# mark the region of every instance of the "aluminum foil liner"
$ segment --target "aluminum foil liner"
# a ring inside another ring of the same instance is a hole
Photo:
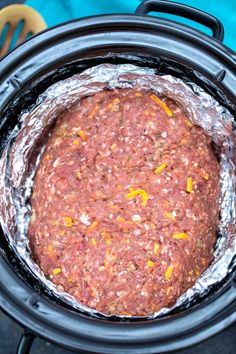
[[[165,76],[157,76],[152,69],[142,68],[127,64],[121,65],[102,64],[85,71],[68,79],[58,82],[47,89],[38,99],[35,107],[21,116],[20,123],[13,132],[0,160],[0,223],[11,245],[28,267],[54,295],[76,308],[94,315],[100,315],[99,313],[80,304],[70,295],[62,291],[46,278],[35,262],[31,259],[27,236],[27,227],[30,217],[30,198],[32,190],[34,176],[52,126],[59,114],[76,104],[84,97],[106,89],[125,88],[135,88],[140,87],[170,98],[177,102],[188,115],[192,122],[202,127],[215,143],[220,158],[221,172],[220,221],[218,238],[214,254],[214,260],[208,269],[200,276],[195,285],[179,298],[173,308],[164,308],[148,318],[153,318],[165,314],[178,307],[187,308],[198,298],[207,294],[211,286],[220,282],[231,272],[235,264],[236,246],[236,201],[235,190],[236,137],[234,132],[235,126],[233,116],[223,107],[218,104],[213,98],[192,82],[186,83],[169,75]]]

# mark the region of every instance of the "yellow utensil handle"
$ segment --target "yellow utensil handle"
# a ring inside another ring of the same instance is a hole
[[[47,27],[46,23],[43,18],[37,11],[30,7],[26,5],[17,4],[15,5],[11,5],[6,7],[1,10],[0,11],[0,32],[2,31],[5,24],[7,23],[11,23],[12,25],[17,24],[20,20],[24,20],[29,32],[35,33],[39,32],[43,30]]]

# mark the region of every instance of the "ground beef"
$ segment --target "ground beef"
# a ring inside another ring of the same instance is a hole
[[[150,91],[123,89],[111,91],[104,91],[83,99],[78,106],[60,116],[50,136],[36,174],[32,198],[32,215],[28,231],[32,254],[42,270],[58,287],[73,295],[79,302],[102,313],[112,315],[149,315],[162,308],[171,306],[181,294],[191,287],[213,259],[213,252],[219,215],[218,201],[219,197],[219,165],[210,139],[201,128],[192,124],[183,110],[172,100],[158,97]]]

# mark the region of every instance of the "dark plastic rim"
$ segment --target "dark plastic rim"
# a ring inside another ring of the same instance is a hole
[[[233,56],[233,52],[217,41],[197,31],[172,21],[144,16],[126,15],[109,15],[103,16],[89,17],[78,21],[74,21],[49,30],[38,35],[11,52],[0,63],[0,70],[2,74],[0,81],[0,101],[2,112],[8,108],[26,86],[65,62],[80,58],[112,52],[117,53],[127,52],[147,54],[151,53],[162,61],[164,56],[179,61],[193,69],[198,70],[221,90],[232,104],[236,104],[235,62]],[[14,270],[3,249],[0,258],[0,305],[8,314],[25,327],[48,340],[73,349],[80,349],[91,352],[114,353],[146,353],[167,352],[189,346],[209,337],[226,327],[236,320],[236,291],[234,281],[230,281],[210,298],[183,313],[173,316],[146,322],[110,322],[88,317],[57,305],[44,296],[40,294],[24,281]]]

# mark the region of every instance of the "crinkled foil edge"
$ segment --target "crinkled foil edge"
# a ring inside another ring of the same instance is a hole
[[[219,152],[221,170],[220,177],[221,194],[220,199],[220,216],[219,235],[215,249],[213,262],[207,270],[199,277],[194,286],[181,295],[174,306],[170,308],[164,308],[148,317],[152,319],[165,314],[181,306],[189,307],[195,299],[204,295],[212,285],[216,284],[223,280],[233,269],[236,252],[235,173],[235,131],[234,119],[230,112],[221,105],[201,88],[192,82],[186,83],[179,79],[169,75],[159,76],[154,74],[153,69],[143,68],[128,64],[118,65],[102,64],[50,86],[38,99],[34,108],[21,116],[21,123],[13,132],[0,160],[0,223],[11,245],[28,267],[31,272],[38,277],[50,292],[73,307],[96,316],[101,313],[80,304],[70,295],[58,289],[52,282],[47,279],[36,263],[32,260],[29,250],[27,234],[27,227],[30,217],[30,204],[27,202],[31,196],[34,176],[46,143],[41,138],[46,136],[57,116],[79,102],[82,98],[106,89],[125,88],[141,88],[151,90],[157,94],[171,98],[181,106],[193,123],[201,126],[212,139]],[[116,316],[124,318],[129,316]]]

